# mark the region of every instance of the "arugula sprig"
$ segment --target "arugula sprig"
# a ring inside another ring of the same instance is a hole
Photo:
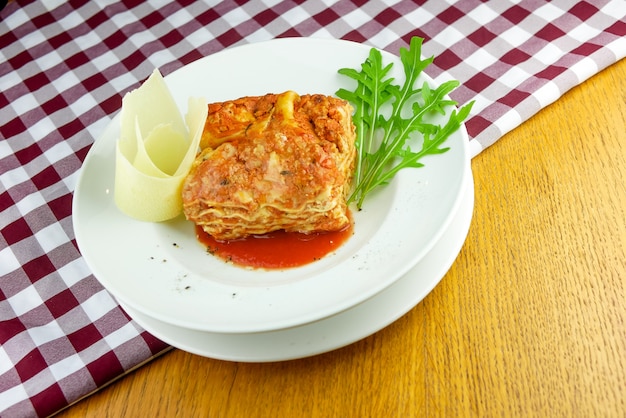
[[[413,37],[408,48],[400,48],[400,57],[406,77],[402,85],[394,84],[394,78],[387,76],[394,63],[384,65],[381,52],[375,48],[371,49],[368,58],[362,63],[360,71],[349,68],[342,68],[337,71],[357,81],[357,86],[353,92],[343,88],[336,92],[337,96],[352,103],[356,109],[353,118],[357,133],[356,143],[357,157],[354,179],[354,188],[348,202],[356,202],[357,208],[361,209],[365,198],[373,189],[386,184],[403,168],[412,167],[416,168],[424,166],[419,160],[424,156],[445,153],[449,148],[441,147],[446,139],[459,128],[470,112],[473,102],[469,103],[458,110],[454,108],[450,113],[447,122],[442,126],[428,121],[433,114],[445,115],[448,107],[456,107],[457,103],[446,96],[460,84],[457,80],[447,81],[433,89],[425,81],[421,86],[416,87],[419,76],[427,66],[432,63],[433,57],[422,59],[421,50],[423,38]],[[420,134],[423,139],[420,150],[414,153],[406,142]]]

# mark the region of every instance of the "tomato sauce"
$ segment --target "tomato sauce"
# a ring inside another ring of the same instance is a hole
[[[199,241],[206,247],[208,252],[224,260],[241,266],[268,269],[281,269],[302,266],[320,259],[340,247],[353,233],[352,222],[349,226],[339,231],[306,234],[293,232],[277,231],[266,234],[250,236],[243,239],[229,241],[217,240],[205,232],[200,227],[196,226],[196,234]]]

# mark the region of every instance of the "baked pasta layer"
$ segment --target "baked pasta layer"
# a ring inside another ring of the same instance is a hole
[[[186,217],[201,227],[216,239],[231,240],[278,230],[308,233],[340,230],[349,224],[347,200],[355,159],[355,129],[351,119],[352,109],[347,102],[333,97],[316,94],[300,96],[291,91],[284,93],[242,98],[231,101],[210,104],[199,153],[183,185],[182,197]]]

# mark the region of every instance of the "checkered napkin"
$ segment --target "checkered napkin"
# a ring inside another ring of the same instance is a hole
[[[157,66],[165,75],[190,62],[233,45],[291,36],[305,36],[350,39],[396,53],[413,35],[425,38],[423,54],[437,57],[427,72],[439,82],[454,78],[463,83],[452,95],[461,104],[475,100],[473,112],[467,124],[474,156],[575,85],[626,55],[626,8],[623,0],[565,1],[518,0],[485,2],[477,0],[416,2],[402,1],[228,1],[179,1],[43,0],[12,2],[0,13],[0,228],[0,416],[47,416],[166,350],[167,346],[138,327],[90,273],[77,248],[71,221],[71,199],[78,172],[90,146],[120,108],[122,94],[138,86]]]

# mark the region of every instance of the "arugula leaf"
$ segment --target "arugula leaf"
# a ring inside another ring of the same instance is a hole
[[[448,81],[433,89],[427,82],[416,88],[417,80],[425,68],[432,63],[433,57],[421,59],[422,38],[412,37],[408,51],[405,47],[400,49],[400,57],[406,78],[401,86],[394,83],[394,79],[388,76],[393,63],[384,66],[381,51],[371,48],[368,58],[361,65],[361,71],[342,67],[338,72],[357,81],[357,86],[353,92],[343,88],[336,91],[337,96],[352,103],[355,108],[353,119],[357,133],[356,145],[357,149],[357,159],[354,177],[354,188],[348,202],[356,202],[357,208],[361,209],[365,198],[373,189],[386,184],[402,169],[409,167],[418,168],[424,165],[419,161],[423,156],[445,153],[449,148],[441,147],[446,139],[459,128],[470,112],[473,101],[458,110],[452,110],[445,125],[441,126],[428,121],[433,114],[445,115],[447,108],[457,106],[456,102],[446,96],[459,85],[459,81]],[[407,141],[416,137],[420,134],[423,139],[421,150],[414,152],[407,145]]]

